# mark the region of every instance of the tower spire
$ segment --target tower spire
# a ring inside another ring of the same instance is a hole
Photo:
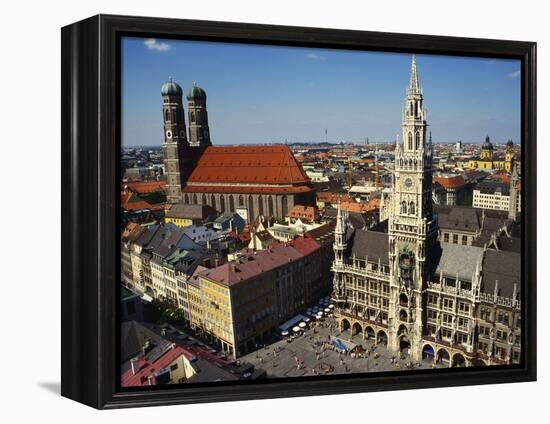
[[[409,88],[409,92],[413,92],[415,93],[419,92],[420,88],[417,71],[416,60],[416,56],[417,55],[413,54],[412,59],[411,72]]]

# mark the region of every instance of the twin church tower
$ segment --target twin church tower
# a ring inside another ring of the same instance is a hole
[[[170,203],[176,203],[182,200],[182,184],[190,174],[197,159],[201,155],[205,148],[211,145],[206,103],[207,97],[205,91],[195,84],[191,87],[186,96],[188,104],[189,136],[188,137],[183,106],[183,89],[171,79],[162,85],[161,92],[163,104],[164,139],[163,150],[165,167],[167,199]]]

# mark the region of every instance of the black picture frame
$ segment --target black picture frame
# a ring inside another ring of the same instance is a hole
[[[536,62],[536,42],[525,42],[312,28],[122,16],[99,15],[62,28],[62,205],[62,395],[98,409],[142,406],[287,397],[404,389],[536,381]],[[118,386],[117,348],[119,344],[116,314],[120,251],[118,220],[119,216],[120,89],[120,38],[125,35],[178,39],[187,39],[396,52],[408,52],[498,58],[514,58],[521,60],[521,127],[522,171],[522,231],[523,236],[522,277],[522,365],[450,370],[395,372],[356,376],[338,376],[304,379],[250,381],[245,384],[212,384],[200,386],[137,390],[121,390]]]

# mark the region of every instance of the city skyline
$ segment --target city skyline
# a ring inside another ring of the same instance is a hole
[[[408,83],[410,54],[347,51],[339,50],[129,38],[123,38],[122,46],[122,147],[144,146],[153,147],[162,145],[162,130],[160,86],[171,76],[186,90],[195,82],[207,92],[212,142],[218,145],[245,144],[294,143],[342,142],[360,144],[368,137],[371,143],[387,143],[393,141],[401,129],[401,102]],[[434,143],[481,143],[487,134],[495,144],[505,143],[509,138],[520,143],[520,81],[519,60],[416,55],[424,93],[431,107],[428,112]],[[148,67],[138,66],[146,60]]]

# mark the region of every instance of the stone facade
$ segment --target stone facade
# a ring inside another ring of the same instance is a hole
[[[408,352],[415,361],[430,357],[436,362],[454,366],[491,365],[520,362],[521,351],[519,315],[521,311],[519,298],[520,276],[520,253],[488,248],[488,244],[470,247],[471,241],[461,244],[446,243],[438,239],[438,215],[432,211],[432,143],[426,143],[426,124],[422,91],[419,85],[415,59],[413,58],[411,77],[406,97],[403,118],[403,145],[397,141],[395,152],[395,171],[387,227],[380,226],[377,231],[352,228],[347,213],[339,209],[336,223],[334,249],[334,296],[336,303],[335,315],[341,330],[348,330],[353,334],[360,333],[381,343],[386,343],[391,350]],[[485,235],[482,230],[476,235],[478,242]],[[476,219],[477,212],[469,207]]]

